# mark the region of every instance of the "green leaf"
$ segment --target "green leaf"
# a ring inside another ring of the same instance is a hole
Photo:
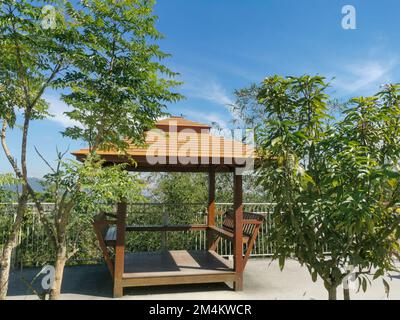
[[[285,257],[284,255],[280,255],[279,258],[279,266],[281,270],[283,270],[285,263]]]
[[[311,273],[312,279],[312,281],[315,282],[317,281],[318,274],[316,270],[315,270]]]
[[[385,293],[387,297],[388,298],[389,298],[390,288],[390,286],[388,282],[383,278],[384,279],[382,279],[385,291]]]
[[[378,269],[375,273],[373,277],[373,280],[377,279],[379,277],[384,275],[384,270],[382,269]]]
[[[367,288],[367,281],[365,277],[363,277],[362,280],[362,288],[363,292],[366,292]]]

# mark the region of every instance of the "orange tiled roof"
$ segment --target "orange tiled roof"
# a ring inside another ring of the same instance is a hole
[[[209,132],[210,126],[208,125],[195,122],[179,117],[173,117],[161,120],[156,123],[156,129],[149,130],[146,134],[144,147],[135,146],[131,143],[125,153],[134,158],[146,159],[146,156],[166,157],[169,164],[171,158],[187,159],[192,158],[199,158],[219,159],[221,164],[227,163],[232,165],[236,160],[249,158],[256,159],[255,150],[250,146],[234,140],[218,136],[213,135]],[[98,154],[108,159],[113,159],[116,157],[123,157],[124,155],[115,150],[98,150]],[[82,149],[71,153],[79,159],[87,155],[90,149]],[[171,124],[177,127],[178,131],[170,132],[168,129]],[[193,129],[183,131],[183,129]]]
[[[188,129],[188,128],[197,129],[209,129],[212,127],[211,126],[197,122],[192,121],[178,116],[173,116],[168,118],[160,120],[155,124],[156,127],[160,129],[167,129],[171,125],[175,125],[179,128]]]

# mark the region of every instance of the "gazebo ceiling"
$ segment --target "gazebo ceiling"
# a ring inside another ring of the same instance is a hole
[[[208,171],[211,167],[218,171],[232,171],[237,168],[253,165],[255,158],[255,151],[253,147],[234,140],[211,134],[210,130],[211,126],[185,119],[181,117],[171,117],[157,122],[154,129],[150,130],[146,133],[145,142],[145,146],[137,146],[131,143],[125,153],[118,152],[117,150],[98,150],[97,153],[108,163],[132,163],[132,158],[136,161],[137,166],[128,165],[127,169],[134,171],[178,171],[182,172],[189,171]],[[89,153],[89,149],[82,149],[71,153],[81,162]]]

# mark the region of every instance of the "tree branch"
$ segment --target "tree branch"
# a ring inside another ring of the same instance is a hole
[[[22,179],[22,174],[19,168],[8,147],[6,140],[6,132],[8,124],[7,125],[7,120],[4,119],[2,124],[1,137],[1,141],[2,147],[6,156],[14,171],[17,177],[17,178]]]
[[[6,137],[7,121],[3,120],[2,128],[1,133],[1,142],[4,152],[12,167],[17,177],[22,180],[29,194],[32,198],[38,211],[39,217],[51,239],[55,245],[54,231],[52,229],[50,224],[45,216],[44,208],[38,199],[33,189],[26,179],[25,181],[21,172],[16,162],[12,156],[6,141]]]

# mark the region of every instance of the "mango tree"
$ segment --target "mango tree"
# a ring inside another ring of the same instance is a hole
[[[326,92],[328,85],[323,77],[317,76],[287,77],[274,76],[265,79],[261,85],[237,91],[238,102],[237,107],[247,122],[255,125],[257,145],[261,160],[257,172],[260,183],[277,204],[273,217],[274,227],[268,234],[276,249],[274,258],[278,259],[282,269],[287,258],[294,257],[309,270],[313,281],[321,277],[330,299],[336,299],[338,286],[349,276],[349,265],[355,268],[354,274],[365,291],[369,280],[365,273],[372,272],[376,278],[395,268],[393,258],[399,251],[398,239],[400,235],[399,224],[400,218],[396,211],[396,204],[399,200],[399,174],[400,146],[398,136],[400,114],[398,85],[388,85],[374,97],[352,99],[346,111],[333,117],[329,115],[332,107],[330,98]]]

